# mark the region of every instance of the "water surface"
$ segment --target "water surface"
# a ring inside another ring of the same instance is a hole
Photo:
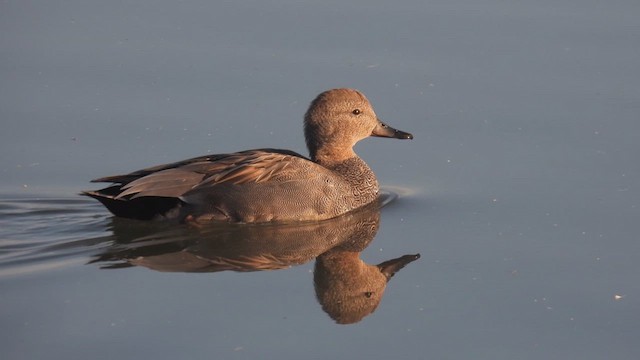
[[[0,319],[3,359],[129,358],[260,358],[267,354],[283,359],[316,358],[552,359],[639,359],[640,307],[638,221],[639,217],[640,85],[640,4],[635,0],[594,1],[441,1],[320,3],[280,1],[234,3],[139,1],[134,3],[11,1],[0,4],[0,122]],[[97,203],[77,195],[92,179],[204,154],[275,146],[305,153],[301,119],[310,100],[322,90],[343,86],[359,88],[370,98],[379,116],[392,126],[415,134],[412,142],[368,138],[355,148],[386,188],[400,196],[381,210],[378,232],[358,256],[369,265],[408,254],[422,254],[393,278],[374,312],[349,325],[336,324],[318,301],[314,284],[314,261],[285,263],[281,270],[195,272],[167,271],[202,258],[207,249],[196,237],[178,247],[173,234],[192,230],[124,227]]]

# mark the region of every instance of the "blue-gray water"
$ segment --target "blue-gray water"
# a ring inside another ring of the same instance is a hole
[[[640,243],[638,239],[640,212],[640,70],[640,2],[634,0],[486,1],[438,1],[336,2],[255,1],[251,2],[161,1],[114,2],[88,1],[6,1],[0,4],[0,324],[2,359],[137,358],[283,358],[586,359],[640,359]],[[399,272],[391,281],[377,310],[353,325],[338,325],[324,312],[313,290],[313,261],[276,271],[198,273],[156,270],[142,257],[100,258],[140,229],[119,226],[100,205],[75,194],[91,187],[90,179],[199,155],[262,147],[282,147],[305,153],[301,120],[309,101],[322,90],[345,86],[359,88],[370,98],[379,116],[391,125],[414,134],[413,142],[366,138],[356,149],[374,170],[383,186],[401,196],[382,209],[379,232],[360,256],[371,265],[406,254],[420,253],[422,257]],[[118,263],[123,269],[104,269]]]

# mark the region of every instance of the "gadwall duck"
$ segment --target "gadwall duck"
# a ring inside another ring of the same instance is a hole
[[[128,174],[104,177],[91,181],[115,183],[107,188],[81,193],[98,200],[116,216],[143,220],[172,219],[184,222],[220,221],[253,223],[262,222],[290,222],[333,218],[377,200],[379,189],[375,175],[365,162],[354,153],[353,147],[359,140],[372,136],[412,140],[413,135],[395,129],[381,122],[366,97],[359,91],[352,89],[333,89],[320,94],[311,103],[304,119],[304,131],[310,159],[292,151],[277,149],[258,149],[226,154],[208,155],[140,170]]]

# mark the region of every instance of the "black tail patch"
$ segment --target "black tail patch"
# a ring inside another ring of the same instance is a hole
[[[182,205],[181,199],[169,197],[160,197],[146,196],[129,199],[125,198],[115,199],[115,197],[120,191],[120,185],[115,185],[107,188],[95,191],[85,191],[80,194],[91,197],[100,201],[114,216],[140,220],[151,220],[159,216],[163,216],[170,211]]]

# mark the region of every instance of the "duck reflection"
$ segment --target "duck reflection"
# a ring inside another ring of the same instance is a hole
[[[339,324],[355,323],[374,311],[382,299],[387,283],[395,273],[409,263],[418,259],[420,254],[400,256],[377,265],[367,264],[360,259],[360,254],[371,242],[379,229],[381,200],[356,211],[337,218],[319,222],[285,225],[264,224],[258,225],[209,225],[201,227],[178,227],[159,224],[142,223],[118,218],[113,219],[113,244],[90,262],[99,264],[103,268],[115,268],[142,266],[153,270],[167,272],[207,272],[232,271],[245,272],[282,269],[306,263],[315,259],[314,280],[316,296],[324,311]]]

